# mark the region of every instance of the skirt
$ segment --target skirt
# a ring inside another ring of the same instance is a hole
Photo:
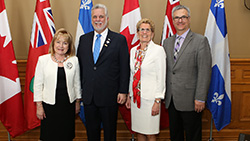
[[[44,120],[41,120],[40,140],[45,141],[71,141],[74,139],[75,135],[75,102],[71,103],[69,101],[67,90],[57,90],[56,93],[56,104],[54,105],[47,104],[43,102],[43,105],[46,117]]]
[[[147,135],[151,135],[158,134],[160,129],[160,111],[158,115],[154,116],[152,116],[152,109],[154,102],[154,100],[149,100],[141,98],[141,103],[140,110],[137,106],[137,103],[134,103],[133,100],[133,96],[131,99],[131,112],[132,130],[135,132]]]

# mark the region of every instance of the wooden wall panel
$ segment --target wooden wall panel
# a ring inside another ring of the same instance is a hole
[[[250,122],[250,101],[249,103],[250,97],[250,93],[248,92],[244,92],[243,94],[242,92],[241,104],[240,102],[240,107],[244,107],[243,108],[239,108],[240,112],[240,121],[243,122]]]
[[[250,134],[250,74],[250,59],[231,59],[231,88],[232,92],[231,94],[232,106],[232,110],[231,123],[219,132],[216,129],[213,124],[212,134],[214,141],[237,141],[239,133],[243,133]],[[117,141],[127,141],[131,139],[131,135],[124,122],[120,113],[118,113],[117,130]],[[12,139],[12,141],[38,141],[40,132],[40,128],[39,127],[28,131],[22,135]],[[203,114],[203,118],[202,120],[203,124],[202,129],[203,137],[202,135],[204,141],[209,139],[210,134],[211,114],[206,108]],[[79,117],[76,117],[76,136],[74,141],[87,141],[86,131],[84,126]],[[22,93],[24,93],[25,76],[26,64],[26,60],[18,60],[18,64],[19,76],[21,81]],[[157,141],[169,141],[169,128],[163,129],[157,137]],[[7,132],[1,122],[0,125],[0,141],[8,141]]]

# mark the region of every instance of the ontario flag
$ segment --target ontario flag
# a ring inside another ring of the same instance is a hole
[[[12,137],[18,136],[19,135],[23,133],[27,130],[25,121],[24,116],[23,104],[20,84],[20,80],[18,74],[17,63],[14,52],[13,47],[11,35],[8,22],[6,10],[4,2],[4,0],[0,0],[0,55],[0,119],[3,124]]]
[[[162,36],[161,45],[163,45],[163,41],[167,38],[175,34],[176,34],[176,30],[173,24],[172,15],[172,10],[175,6],[180,5],[180,4],[179,0],[169,0],[167,1],[166,12],[164,20],[163,31]]]
[[[212,73],[210,86],[207,101],[207,105],[212,114],[216,128],[219,132],[223,128],[230,123],[231,119],[231,79],[230,60],[228,42],[227,26],[226,22],[225,9],[224,0],[212,0],[210,8],[205,32],[205,36],[207,37],[210,44],[212,55]]]
[[[32,129],[40,125],[40,121],[36,116],[36,105],[34,101],[33,103],[33,86],[34,74],[37,61],[39,56],[48,53],[49,46],[55,32],[55,27],[49,0],[37,0],[36,5],[33,22],[32,29],[30,44],[28,57],[26,69],[26,79],[25,86],[24,103],[24,107],[25,117],[27,121],[28,129]]]

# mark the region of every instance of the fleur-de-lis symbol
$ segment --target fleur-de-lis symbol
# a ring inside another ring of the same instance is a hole
[[[221,102],[224,97],[224,94],[222,94],[219,96],[220,95],[216,92],[215,91],[214,96],[211,102],[214,103],[215,103],[219,106],[223,103]]]
[[[88,6],[91,3],[91,0],[87,0],[87,1],[86,0],[82,0],[82,3],[80,7],[80,9],[83,9],[84,8],[85,10],[90,10],[90,6]],[[85,2],[86,1],[86,2]]]
[[[214,6],[215,7],[225,8],[224,7],[224,0],[216,0],[216,2]]]

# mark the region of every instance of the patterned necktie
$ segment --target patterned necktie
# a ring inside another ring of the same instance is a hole
[[[97,37],[95,42],[93,55],[94,59],[94,60],[95,65],[99,56],[100,50],[101,38],[100,40],[101,34],[97,34],[96,37]]]
[[[174,50],[174,61],[176,61],[176,59],[177,59],[180,48],[180,41],[182,37],[180,35],[179,37],[178,35],[177,40]]]

